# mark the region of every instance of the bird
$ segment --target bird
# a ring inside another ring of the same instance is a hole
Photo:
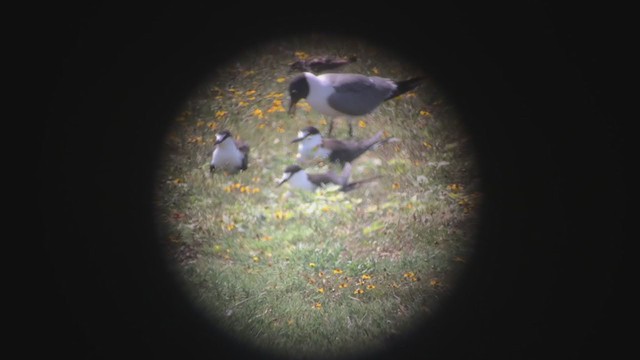
[[[351,171],[351,163],[346,163],[341,175],[339,176],[330,171],[325,173],[309,174],[298,165],[290,165],[285,168],[282,178],[277,182],[276,188],[288,181],[291,188],[300,189],[308,191],[314,191],[321,186],[331,184],[335,184],[340,186],[340,191],[347,192],[355,189],[366,183],[370,182],[380,177],[381,176],[377,176],[363,180],[349,183],[349,179]]]
[[[242,170],[247,170],[248,166],[249,151],[250,149],[249,145],[242,141],[234,139],[231,132],[228,130],[222,130],[216,134],[216,140],[214,144],[215,148],[212,155],[212,159],[210,165],[210,172],[220,169],[229,173],[234,174]]]
[[[295,106],[298,101],[304,98],[316,111],[331,118],[327,135],[331,135],[334,117],[343,116],[347,117],[349,121],[349,136],[353,137],[352,121],[355,117],[369,114],[385,101],[412,90],[425,80],[425,77],[416,77],[401,81],[396,81],[381,77],[347,73],[326,73],[317,76],[309,72],[304,72],[295,76],[289,83],[289,90],[290,102],[288,112],[291,117],[295,114]]]
[[[347,58],[336,58],[328,56],[320,56],[305,60],[299,60],[291,64],[290,65],[290,71],[298,71],[303,72],[307,71],[315,73],[320,73],[328,70],[332,70],[357,61],[357,56],[351,56]]]
[[[393,141],[400,141],[396,138],[381,139],[384,132],[380,131],[370,138],[362,141],[342,140],[327,138],[323,138],[318,129],[312,126],[307,126],[298,132],[298,137],[291,141],[291,143],[298,143],[298,156],[301,161],[308,161],[318,159],[327,159],[331,162],[338,163],[343,166],[353,161],[369,150],[378,145]]]

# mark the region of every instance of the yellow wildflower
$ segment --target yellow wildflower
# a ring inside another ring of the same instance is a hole
[[[333,269],[333,273],[336,274],[341,274],[344,272],[340,269],[336,268],[337,269]]]
[[[230,231],[234,230],[236,227],[237,226],[233,223],[230,223],[226,225],[227,230]]]
[[[319,309],[323,308],[322,307],[322,304],[318,302],[314,304],[314,308]]]
[[[340,283],[339,286],[339,288],[347,288],[348,286],[348,284],[346,283]]]
[[[372,278],[371,275],[365,274],[364,274],[360,277],[364,280],[368,280]]]
[[[246,97],[247,96],[250,96],[256,93],[256,90],[249,90],[245,92]]]
[[[329,212],[330,210],[330,208],[328,206],[324,206],[321,210],[324,212]]]
[[[366,128],[366,126],[367,126],[365,121],[364,120],[360,120],[358,124],[359,127],[362,128]]]
[[[263,119],[264,117],[263,113],[261,109],[256,109],[255,111],[254,109],[253,115],[259,118],[259,119]]]
[[[398,183],[393,183],[392,185],[392,189],[394,190],[398,190],[400,188],[400,184]]]
[[[402,275],[406,278],[410,278],[415,276],[415,273],[411,272],[407,272]]]
[[[327,122],[325,118],[323,117],[320,121],[320,125],[327,125]]]
[[[210,121],[207,125],[210,129],[214,130],[218,128],[218,123],[214,121]]]
[[[244,107],[248,105],[248,103],[244,101],[239,101],[238,105],[242,107]]]
[[[222,118],[223,117],[229,113],[227,111],[219,110],[220,111],[216,111],[215,117],[218,119]]]
[[[286,130],[282,127],[278,127],[277,130],[278,133],[284,133],[285,131]]]
[[[422,143],[422,145],[430,149],[433,147],[432,144],[429,143],[425,141],[425,142]]]
[[[253,256],[252,259],[254,262],[259,262],[260,260],[261,259],[257,256]]]
[[[424,110],[422,110],[419,112],[420,116],[427,117],[427,116],[431,116],[431,115],[428,111]]]
[[[374,285],[369,284],[371,285],[367,285],[367,289],[372,290],[370,289],[374,289],[377,287]]]
[[[364,290],[363,290],[359,288],[355,290],[354,293],[355,294],[360,294],[364,293]]]
[[[457,192],[463,189],[463,187],[459,184],[454,184],[456,183],[448,185],[447,184],[447,189],[453,192]]]
[[[318,288],[317,291],[319,293],[324,293],[324,288]]]
[[[259,193],[261,191],[260,188],[253,188],[252,191],[252,193]]]
[[[285,82],[286,80],[286,78],[282,77],[280,77],[276,79],[276,82],[281,83]]]
[[[311,262],[308,264],[310,265],[308,266],[313,268],[317,266],[316,263]]]

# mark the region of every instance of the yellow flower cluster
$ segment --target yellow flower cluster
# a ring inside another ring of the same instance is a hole
[[[456,193],[462,190],[463,188],[463,186],[459,184],[454,184],[447,185],[447,189],[455,193]]]
[[[282,100],[278,99],[274,99],[272,105],[267,111],[267,113],[282,112],[286,112],[286,111],[282,104]]]
[[[419,280],[419,279],[414,272],[407,272],[403,274],[404,278],[406,278],[414,282]]]
[[[271,98],[280,99],[284,98],[284,93],[278,93],[271,91],[273,92],[269,92],[265,97],[267,98]]]
[[[225,192],[237,192],[249,194],[259,193],[261,191],[260,188],[248,186],[249,185],[243,185],[239,183],[235,183],[227,186],[224,189]]]
[[[308,54],[302,51],[297,51],[293,54],[299,59],[301,60],[305,60],[310,57],[309,56]]]
[[[301,101],[296,104],[297,109],[298,108],[300,108],[306,111],[307,112],[311,112],[312,109],[309,103],[305,101]],[[326,121],[325,124],[323,125],[326,125]]]
[[[293,217],[293,213],[291,212],[278,210],[274,212],[274,215],[275,219],[280,220],[287,220]]]

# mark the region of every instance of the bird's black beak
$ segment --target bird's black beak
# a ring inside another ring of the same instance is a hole
[[[289,180],[290,176],[283,176],[283,178],[277,183],[276,187],[279,187],[284,183]]]
[[[305,137],[299,137],[301,138],[297,138],[291,141],[291,143],[294,143],[299,142],[305,139],[303,138]]]
[[[294,116],[296,111],[296,103],[301,99],[295,96],[292,96],[291,98],[289,107],[288,112],[289,116]]]

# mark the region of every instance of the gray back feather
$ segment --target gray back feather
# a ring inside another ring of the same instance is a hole
[[[331,106],[344,113],[355,116],[367,114],[372,111],[390,95],[396,88],[395,83],[388,79],[377,77],[369,77],[357,74],[325,74],[324,76],[328,79],[335,89],[335,93],[328,97],[328,101]]]

